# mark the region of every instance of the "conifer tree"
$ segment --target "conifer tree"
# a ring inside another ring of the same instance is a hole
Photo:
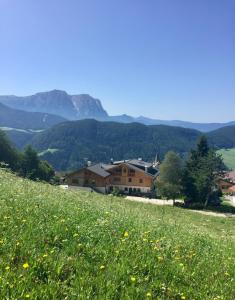
[[[223,163],[221,157],[217,155],[215,151],[209,148],[206,137],[204,135],[199,139],[196,150],[192,150],[190,155],[188,159],[184,170],[183,181],[183,188],[187,203],[200,203],[206,206],[211,202],[216,199],[216,195],[218,194],[218,190],[216,182],[218,175],[223,168]]]

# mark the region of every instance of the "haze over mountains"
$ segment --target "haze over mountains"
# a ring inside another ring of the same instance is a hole
[[[77,120],[90,118],[102,121],[114,121],[122,123],[131,123],[136,122],[148,125],[162,125],[177,126],[194,129],[204,132],[208,132],[226,126],[235,125],[235,121],[224,123],[195,123],[178,120],[174,120],[170,121],[166,120],[153,119],[141,116],[136,118],[125,114],[117,116],[109,116],[103,107],[101,101],[92,97],[88,94],[72,95],[67,94],[65,91],[57,90],[53,90],[48,92],[43,92],[30,96],[23,97],[13,96],[0,96],[0,102],[12,108],[29,112],[38,112],[57,115],[69,120]]]
[[[65,91],[54,90],[49,92],[38,93],[34,95],[25,97],[9,96],[0,96],[0,127],[6,131],[8,136],[18,149],[30,144],[39,152],[42,158],[47,160],[58,170],[69,170],[81,167],[87,160],[108,162],[112,157],[116,160],[143,157],[141,158],[152,161],[157,153],[161,160],[167,151],[173,150],[183,157],[187,156],[188,152],[195,146],[198,138],[203,132],[208,131],[207,136],[210,143],[216,149],[235,147],[235,126],[224,126],[235,122],[225,124],[215,123],[202,124],[179,121],[168,121],[158,120],[142,117],[135,118],[127,115],[115,116],[109,116],[99,100],[85,94],[79,95],[68,95]]]
[[[38,112],[29,112],[21,110],[11,108],[1,103],[0,104],[0,127],[6,128],[13,128],[27,130],[41,130],[49,128],[56,124],[66,121],[66,119],[60,116],[46,113]]]
[[[56,90],[51,91],[39,93],[31,96],[22,97],[14,96],[0,96],[0,102],[10,107],[15,109],[19,109],[30,112],[39,112],[48,113],[61,116],[67,119],[72,120],[88,118],[104,118],[108,116],[106,112],[103,108],[100,100],[93,98],[90,96],[85,94],[77,95],[69,95],[64,91]]]

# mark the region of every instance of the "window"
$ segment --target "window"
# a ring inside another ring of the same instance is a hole
[[[119,177],[114,177],[113,181],[116,182],[120,182],[121,180],[121,178]]]
[[[128,178],[128,182],[132,182],[132,178]]]
[[[114,170],[114,171],[116,174],[120,174],[122,170],[121,167],[119,167]]]
[[[125,192],[128,192],[128,188],[126,186],[124,189]]]
[[[139,187],[137,190],[140,194],[141,190]]]
[[[123,172],[126,173],[127,172],[126,168],[123,168]]]
[[[143,179],[141,177],[139,180],[139,183],[143,183]]]
[[[78,184],[79,183],[78,179],[74,178],[72,180],[73,185],[74,184]]]
[[[135,170],[131,169],[129,169],[128,174],[128,176],[134,177],[135,175]]]

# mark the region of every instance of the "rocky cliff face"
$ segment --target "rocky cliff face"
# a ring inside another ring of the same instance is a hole
[[[78,119],[88,118],[91,116],[102,119],[108,117],[108,116],[107,112],[103,109],[100,99],[96,99],[87,94],[82,94],[80,95],[73,95],[72,97],[72,101],[74,106],[76,110],[76,114]]]
[[[73,120],[80,119],[89,118],[93,118],[102,119],[108,117],[107,112],[103,108],[101,102],[97,99],[95,99],[90,96],[85,94],[81,95],[69,95],[64,91],[56,90],[51,91],[39,93],[31,96],[22,97],[12,96],[0,96],[0,102],[10,107],[26,111],[35,112],[41,112],[53,114],[61,116],[67,119]]]

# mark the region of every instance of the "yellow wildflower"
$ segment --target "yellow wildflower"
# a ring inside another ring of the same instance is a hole
[[[5,269],[6,271],[10,270],[10,266],[6,266]]]
[[[183,263],[178,264],[182,267],[184,266]]]
[[[100,266],[100,270],[102,270],[106,268],[104,267],[106,266],[102,265]]]
[[[159,256],[158,259],[159,261],[163,261],[163,257]]]
[[[30,298],[30,296],[31,295],[27,294],[26,293],[25,298]]]
[[[127,231],[125,231],[124,236],[124,237],[128,237],[129,235]]]
[[[28,269],[29,268],[29,264],[28,263],[24,263],[23,266],[24,269]]]
[[[150,292],[149,291],[146,295],[148,298],[152,296]]]
[[[136,282],[136,278],[134,276],[130,276],[132,277],[130,278],[132,282]]]

